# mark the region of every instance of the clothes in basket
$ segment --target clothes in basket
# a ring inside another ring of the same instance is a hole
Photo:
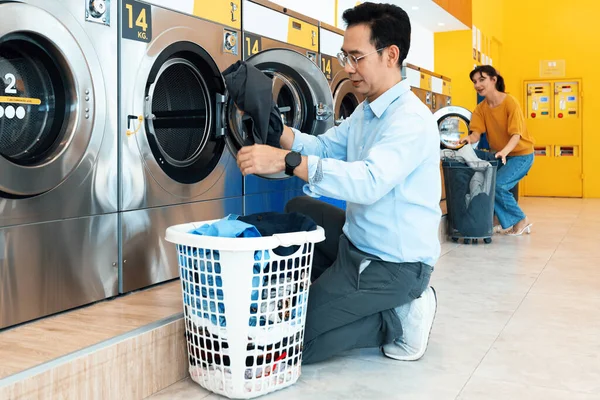
[[[270,236],[276,234],[316,230],[317,225],[311,218],[300,213],[288,213],[268,212],[241,216],[232,213],[226,217],[211,224],[206,224],[199,228],[192,230],[190,233],[201,235],[233,238],[238,237],[253,237]],[[287,256],[294,253],[298,250],[298,246],[291,246],[289,247],[279,247],[273,250],[274,253],[283,256]]]
[[[265,356],[258,356],[255,361],[252,357],[247,357],[244,378],[246,382],[244,386],[246,392],[259,391],[263,389],[263,385],[278,385],[291,380],[300,374],[300,359],[293,357],[300,354],[301,348],[299,341],[299,336],[284,337],[280,342],[264,346],[255,346],[249,337],[247,351],[257,350],[264,352]],[[188,319],[186,330],[187,336],[191,377],[196,381],[210,381],[219,383],[217,390],[233,391],[233,384],[231,368],[231,362],[228,352],[229,347],[226,340],[222,340],[218,335],[212,334],[205,328],[200,328]]]
[[[300,373],[302,338],[300,331],[308,297],[309,244],[305,244],[299,253],[300,246],[281,247],[273,250],[254,250],[248,326],[250,330],[248,334],[246,366],[244,372],[245,390],[249,392],[263,390],[265,385],[278,385],[297,379]],[[232,383],[225,307],[221,255],[218,250],[178,246],[186,321],[186,328],[192,378],[197,381],[216,382],[223,385],[216,390],[227,390]],[[206,224],[189,233],[237,238],[263,236],[300,231],[314,230],[318,227],[313,220],[300,214],[266,213],[243,217],[231,215],[210,225]],[[270,332],[280,332],[271,336],[259,335],[252,329],[266,329]]]
[[[446,186],[451,185],[453,190],[447,190],[448,201],[452,203],[452,209],[455,214],[452,219],[454,227],[464,236],[483,237],[492,229],[492,219],[488,217],[493,215],[494,200],[491,195],[493,191],[492,184],[495,171],[490,162],[479,158],[472,147],[467,145],[458,150],[445,149],[441,150],[441,160],[446,161],[452,161],[457,164],[452,173],[451,181],[446,181]],[[457,167],[464,163],[464,168]]]
[[[306,231],[313,231],[317,229],[316,223],[309,217],[303,214],[295,212],[291,213],[267,212],[238,217],[238,221],[243,221],[256,227],[262,236],[270,236],[277,234]],[[289,247],[278,247],[273,250],[274,253],[281,256],[288,256],[295,253],[299,247],[297,246],[291,246]]]
[[[255,251],[254,257],[256,261],[253,268],[252,292],[251,299],[257,302],[251,304],[250,310],[251,316],[249,322],[250,326],[263,326],[302,317],[302,308],[295,308],[304,301],[305,291],[304,282],[305,278],[304,273],[297,270],[302,259],[288,260],[290,272],[284,273],[271,273],[268,251]],[[199,249],[193,251],[190,249],[190,257],[181,256],[180,265],[187,266],[180,271],[183,290],[184,303],[189,306],[198,317],[208,320],[215,326],[226,327],[225,307],[223,301],[223,285],[218,251]],[[212,253],[213,261],[205,260],[206,255]],[[267,302],[263,300],[278,299]]]
[[[302,308],[295,309],[296,304],[303,302],[305,289],[303,283],[291,285],[292,282],[304,281],[304,276],[297,276],[300,259],[286,261],[293,264],[287,265],[288,273],[273,273],[270,262],[270,251],[255,251],[254,277],[252,283],[253,289],[251,299],[258,302],[251,304],[250,313],[261,316],[250,316],[249,326],[263,326],[301,317]],[[180,256],[181,274],[185,304],[190,305],[197,315],[210,321],[214,326],[226,327],[221,274],[220,256],[218,250],[190,249],[187,257],[180,252]],[[317,225],[311,218],[299,213],[284,213],[268,212],[241,217],[233,214],[212,224],[206,224],[190,232],[194,234],[227,237],[257,237],[285,233],[316,230]],[[272,251],[281,256],[288,256],[296,252],[300,246],[278,247]],[[278,298],[269,302],[262,301]]]
[[[237,237],[238,233],[225,233],[229,238],[205,236],[212,228],[206,225],[220,221],[191,222],[170,227],[166,231],[166,240],[176,245],[181,279],[186,340],[189,359],[189,373],[193,381],[210,391],[231,398],[252,398],[293,385],[300,378],[305,324],[311,268],[315,245],[325,239],[324,229],[314,225],[316,230],[297,232],[298,228],[281,230],[278,219],[274,224],[266,217],[267,228],[262,228],[261,236],[271,230],[272,236],[247,238]],[[288,256],[279,255],[273,250],[278,247],[295,246],[298,250]],[[266,220],[256,216],[258,225]],[[228,232],[220,227],[214,232]]]
[[[239,220],[238,221],[239,215],[231,214],[223,219],[217,221],[211,224],[205,224],[202,226],[191,231],[190,233],[207,236],[227,237],[231,238],[240,237],[261,237],[261,234],[255,226]]]

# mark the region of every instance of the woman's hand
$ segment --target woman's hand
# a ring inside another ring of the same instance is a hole
[[[477,132],[471,132],[470,134],[463,138],[458,142],[461,144],[473,144],[479,142],[480,138],[481,138],[481,134]]]
[[[505,150],[503,150],[496,153],[495,156],[496,159],[501,158],[502,162],[502,164],[506,165],[506,158],[508,154],[509,153]]]
[[[513,150],[518,144],[520,140],[521,136],[518,134],[513,134],[510,139],[508,143],[501,151],[497,152],[495,156],[497,159],[500,158],[502,159],[502,163],[506,165],[506,158]]]
[[[459,144],[470,144],[474,143],[472,141],[471,135],[469,135],[465,137],[461,139],[460,138]]]

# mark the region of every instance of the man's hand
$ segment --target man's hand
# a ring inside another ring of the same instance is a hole
[[[502,164],[506,165],[506,158],[508,154],[509,153],[505,150],[503,150],[496,153],[495,156],[496,159],[501,158],[502,162]]]
[[[262,175],[279,173],[285,170],[285,157],[289,151],[266,145],[255,144],[251,146],[247,146],[240,149],[237,155],[237,163],[240,170],[244,176],[252,174],[257,174]]]

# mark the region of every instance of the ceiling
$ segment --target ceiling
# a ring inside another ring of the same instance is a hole
[[[411,22],[417,23],[432,32],[441,32],[472,29],[468,27],[437,4],[432,0],[380,0],[379,3],[390,3],[402,7],[409,15]]]

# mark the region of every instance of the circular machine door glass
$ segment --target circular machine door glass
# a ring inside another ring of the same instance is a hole
[[[360,102],[353,90],[353,89],[350,79],[343,79],[338,85],[334,92],[334,98],[335,120],[336,125],[339,125],[352,114]]]
[[[54,56],[47,50],[53,48],[46,40],[34,35],[12,34],[0,38],[0,155],[15,164],[23,166],[33,166],[46,159],[64,135],[63,125],[69,114],[66,99],[67,98],[65,81]]]
[[[210,105],[206,83],[200,73],[194,65],[183,59],[170,59],[163,67],[159,73],[155,87],[151,95],[151,106],[152,118],[150,123],[154,131],[159,149],[164,158],[171,164],[184,166],[194,162],[200,155],[208,139],[207,133],[210,123]]]
[[[147,89],[146,131],[149,145],[158,164],[169,177],[177,182],[189,184],[196,183],[207,177],[217,165],[224,149],[224,139],[215,135],[217,115],[216,94],[224,92],[218,80],[214,78],[216,72],[209,57],[200,47],[188,44],[198,49],[181,49],[177,46],[166,50],[156,63],[160,65],[151,75]]]
[[[279,109],[282,121],[286,125],[297,129],[301,129],[304,122],[304,115],[306,112],[306,105],[308,101],[302,93],[302,89],[295,82],[294,77],[289,77],[282,73],[274,71],[267,71],[266,74],[272,77],[273,85],[273,99]]]
[[[354,111],[358,105],[358,101],[355,95],[351,94],[347,94],[342,100],[340,105],[339,112],[340,119],[345,119],[349,117]]]
[[[469,135],[469,125],[471,117],[471,112],[465,108],[453,106],[449,107],[445,107],[437,111],[434,115],[434,117],[437,121],[440,134],[440,143],[442,148],[456,149],[461,147],[460,140]]]
[[[289,49],[269,49],[261,52],[249,58],[247,63],[256,67],[272,78],[272,85],[273,99],[279,110],[281,118],[284,124],[305,133],[316,135],[322,134],[334,125],[333,106],[333,100],[328,83],[323,74],[315,64],[302,54]],[[229,101],[229,125],[235,153],[243,146],[254,144],[251,134],[251,122]],[[264,178],[273,179],[290,178],[282,172],[278,174],[263,175]]]
[[[58,186],[79,168],[86,170],[78,176],[86,176],[95,163],[106,125],[106,103],[104,80],[96,52],[80,23],[68,13],[60,13],[61,7],[54,8],[53,2],[40,2],[39,6],[18,2],[0,2],[0,196],[10,198],[25,198],[42,194]],[[56,13],[50,13],[41,7],[52,8]],[[87,163],[80,162],[86,156]]]

